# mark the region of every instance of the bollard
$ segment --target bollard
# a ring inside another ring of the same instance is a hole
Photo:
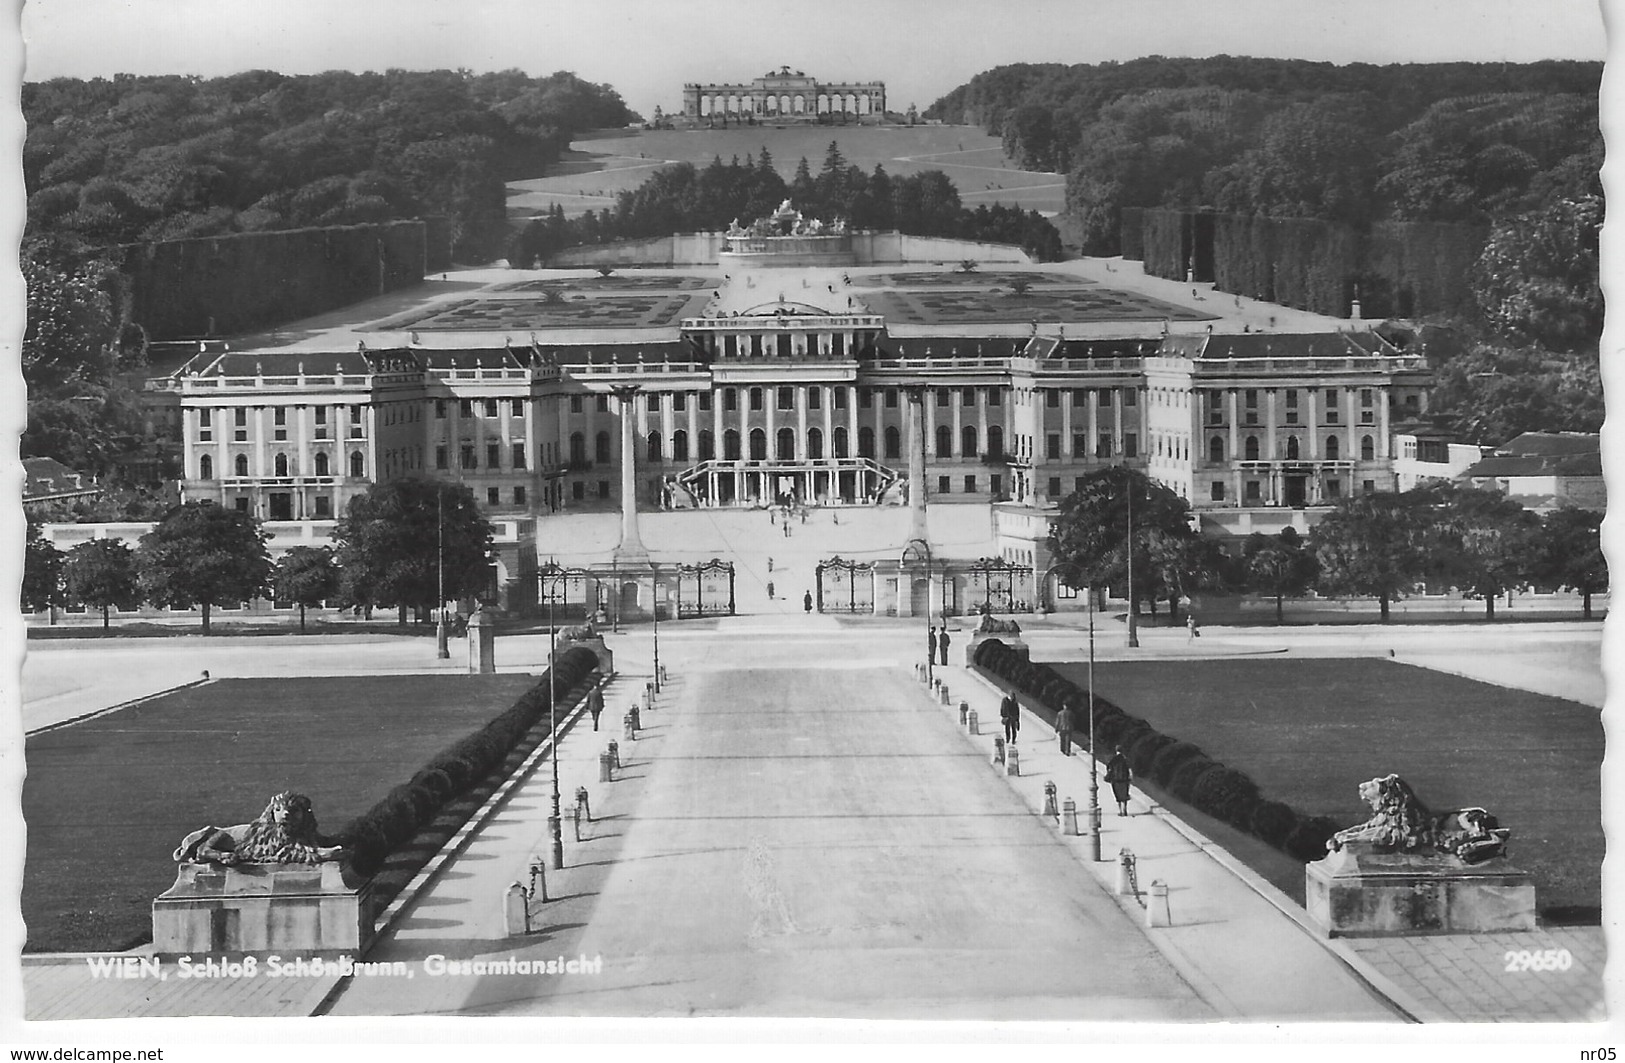
[[[1053,780],[1045,781],[1043,790],[1044,794],[1044,806],[1041,814],[1047,818],[1059,819],[1059,810],[1057,804],[1057,787]]]
[[[1069,836],[1079,836],[1079,831],[1075,801],[1069,797],[1062,802],[1062,833]]]
[[[1136,858],[1132,851],[1126,847],[1119,851],[1116,887],[1116,895],[1138,895],[1135,887],[1135,868]]]
[[[668,682],[668,672],[665,664],[661,664],[658,669],[658,679],[661,684]]]
[[[636,738],[634,719],[630,712],[623,719],[623,740],[629,743],[634,742]]]
[[[573,808],[573,818],[574,840],[578,843],[582,841],[581,829],[583,810],[581,804],[577,803]]]
[[[971,735],[979,735],[979,718],[978,713],[974,710],[970,710],[967,715],[967,732]]]
[[[1020,775],[1019,764],[1019,750],[1014,744],[1010,744],[1007,748],[1006,753],[1006,775],[1013,777]]]
[[[506,935],[512,937],[527,933],[529,929],[528,896],[524,886],[515,880],[505,891],[503,902],[504,923]]]
[[[614,760],[612,752],[605,752],[600,755],[599,762],[600,771],[599,778],[599,782],[609,782],[613,781],[613,774]]]
[[[651,682],[646,684],[643,692],[641,705],[643,709],[648,709],[652,707],[654,698],[654,692],[653,683]],[[638,703],[634,702],[631,707],[634,712],[639,708]]]
[[[945,706],[950,705],[951,701],[949,690],[946,684],[941,686],[939,695],[940,703]]]
[[[1002,766],[1005,762],[1005,739],[1001,736],[995,736],[992,758],[992,764],[996,766]]]
[[[585,786],[578,786],[575,792],[576,803],[582,810],[588,823],[592,823],[592,818],[590,806],[589,792]]]
[[[1149,899],[1146,909],[1146,924],[1147,928],[1171,926],[1171,916],[1168,897],[1168,886],[1162,880],[1153,880],[1149,887]]]
[[[611,740],[608,744],[608,754],[611,758],[613,767],[618,771],[621,765],[619,754],[619,747],[617,741]]]

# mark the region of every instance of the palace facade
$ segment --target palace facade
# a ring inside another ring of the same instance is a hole
[[[857,118],[883,115],[886,110],[885,83],[880,81],[857,83],[825,83],[785,66],[742,84],[710,84],[686,83],[683,88],[683,114],[692,118],[703,118],[715,114],[741,115],[748,114],[777,120],[794,119],[816,120],[818,116],[842,114]]]

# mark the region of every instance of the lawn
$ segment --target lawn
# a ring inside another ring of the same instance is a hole
[[[255,819],[275,792],[292,788],[311,796],[321,829],[332,833],[413,775],[430,757],[510,707],[535,681],[526,674],[480,676],[451,675],[222,680],[28,738],[22,804],[28,832],[22,899],[29,951],[126,949],[151,937],[150,901],[174,882],[173,849],[185,834],[207,824],[223,826]]]
[[[1169,735],[1196,744],[1211,756],[1254,777],[1266,796],[1286,802],[1302,815],[1325,814],[1351,826],[1369,814],[1356,795],[1360,782],[1395,771],[1411,784],[1421,800],[1436,812],[1477,805],[1487,808],[1512,830],[1510,857],[1534,876],[1538,904],[1551,918],[1595,918],[1601,902],[1601,864],[1605,850],[1600,789],[1604,736],[1599,710],[1572,701],[1496,686],[1381,659],[1159,661],[1096,663],[1096,692]],[[1302,901],[1304,873],[1296,862],[1191,810],[1192,821],[1280,888]],[[1087,681],[1085,665],[1056,663],[1056,669],[1081,686]]]

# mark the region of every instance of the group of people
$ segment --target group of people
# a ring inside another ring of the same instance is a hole
[[[948,665],[948,652],[951,640],[945,626],[940,627],[932,627],[928,629],[928,661],[937,661],[940,652],[940,664],[944,666]]]
[[[1129,787],[1133,774],[1128,759],[1120,746],[1106,763],[1104,777],[1113,790],[1113,795],[1121,816],[1128,816]],[[1000,704],[1000,716],[1006,742],[1012,745],[1016,744],[1020,726],[1020,706],[1014,694],[1007,692]],[[1054,719],[1062,756],[1071,756],[1072,738],[1075,722],[1072,710],[1064,704]]]

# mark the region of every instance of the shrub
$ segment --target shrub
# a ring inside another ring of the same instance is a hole
[[[1167,787],[1170,793],[1181,800],[1194,804],[1193,797],[1200,779],[1218,764],[1203,753],[1186,759],[1174,770]]]
[[[1201,749],[1193,744],[1180,741],[1175,741],[1158,750],[1143,774],[1150,775],[1160,786],[1168,786],[1176,769],[1187,760],[1193,757],[1205,755]]]
[[[1223,765],[1217,765],[1197,780],[1191,799],[1199,809],[1225,822],[1243,829],[1250,823],[1252,812],[1259,802],[1259,792],[1256,783],[1244,773]]]
[[[1275,800],[1262,800],[1254,807],[1249,824],[1250,833],[1277,849],[1282,848],[1298,821],[1296,813],[1287,805]]]
[[[1152,729],[1144,720],[1124,713],[1117,713],[1102,719],[1097,716],[1096,724],[1097,740],[1103,750],[1109,750],[1117,746],[1126,746],[1139,732]]]
[[[1136,776],[1146,776],[1151,774],[1151,766],[1155,757],[1166,747],[1175,743],[1175,739],[1154,730],[1146,730],[1135,737],[1132,741],[1120,742]]]
[[[412,785],[421,787],[433,796],[437,804],[444,803],[456,790],[450,775],[442,768],[431,768],[419,772],[411,781]]]
[[[1286,839],[1284,849],[1291,856],[1306,863],[1316,861],[1327,854],[1326,841],[1340,829],[1335,821],[1323,815],[1299,820],[1296,826]]]

